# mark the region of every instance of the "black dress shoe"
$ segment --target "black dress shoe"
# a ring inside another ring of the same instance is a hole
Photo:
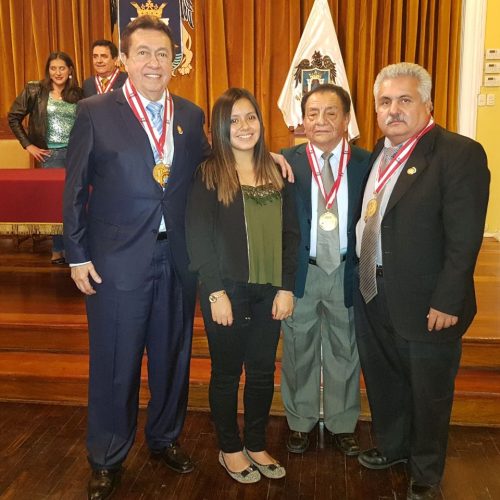
[[[101,470],[93,470],[88,485],[88,500],[102,500],[110,498],[119,482],[121,469],[113,470],[103,469]]]
[[[390,459],[382,454],[378,449],[374,448],[361,452],[358,456],[358,460],[360,464],[367,468],[379,470],[380,469],[386,469],[396,464],[401,463],[407,463],[407,458],[402,458]]]
[[[168,467],[179,473],[188,473],[194,470],[194,465],[190,458],[180,447],[178,443],[172,443],[159,452],[152,452],[152,456],[163,460]]]
[[[353,433],[339,433],[337,434],[332,434],[333,440],[336,446],[347,456],[354,456],[359,455],[360,451],[359,444],[356,437]]]
[[[438,498],[439,492],[439,486],[437,485],[420,484],[415,482],[412,480],[408,488],[407,496],[407,500],[434,500]]]
[[[287,448],[289,452],[300,454],[305,452],[309,446],[309,442],[308,433],[292,431],[289,436],[287,443]]]

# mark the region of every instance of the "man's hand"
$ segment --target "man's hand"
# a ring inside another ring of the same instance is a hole
[[[96,293],[95,289],[94,289],[90,283],[89,276],[97,283],[102,283],[102,279],[96,271],[92,263],[91,262],[71,267],[71,277],[74,281],[78,289],[83,293],[87,295],[92,295]]]
[[[221,325],[226,326],[231,326],[233,322],[232,306],[230,300],[226,294],[225,294],[218,297],[217,301],[210,304],[211,308],[212,316],[213,321]]]
[[[281,167],[283,177],[288,179],[289,182],[293,183],[294,181],[294,175],[291,167],[284,156],[280,154],[270,152],[271,156],[272,156],[273,160],[277,165]]]
[[[293,311],[294,305],[294,297],[292,291],[279,290],[276,295],[273,302],[272,311],[272,315],[273,319],[278,320],[282,320],[286,319],[291,316]]]
[[[46,158],[50,156],[51,154],[50,150],[44,149],[39,148],[33,144],[28,145],[26,149],[29,153],[31,155],[39,162],[43,162]]]
[[[458,317],[444,313],[435,309],[430,308],[427,316],[428,322],[427,326],[429,332],[434,330],[439,331],[450,327],[455,325],[458,321]]]

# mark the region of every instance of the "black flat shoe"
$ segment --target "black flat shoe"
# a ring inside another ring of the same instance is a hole
[[[340,433],[336,434],[332,434],[333,441],[338,449],[347,456],[355,456],[359,455],[360,451],[359,444],[356,437],[353,433]]]
[[[438,498],[439,492],[439,486],[437,485],[420,484],[415,482],[412,480],[408,488],[407,496],[407,500],[434,500]]]
[[[190,458],[180,447],[178,443],[172,443],[162,450],[158,452],[152,452],[152,457],[163,460],[167,466],[176,472],[183,474],[188,473],[194,470],[194,465]]]
[[[113,470],[104,469],[100,470],[93,470],[88,485],[88,500],[102,500],[109,499],[113,494],[120,479],[121,469]]]
[[[382,454],[377,448],[373,448],[362,452],[358,456],[358,460],[360,464],[367,468],[377,470],[386,469],[396,464],[401,463],[406,463],[408,458],[402,458],[390,459]]]
[[[305,452],[309,446],[309,442],[308,433],[302,432],[292,431],[289,436],[286,445],[289,452],[300,454]]]

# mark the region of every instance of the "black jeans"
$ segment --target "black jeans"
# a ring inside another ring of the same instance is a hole
[[[280,332],[280,321],[272,320],[272,306],[277,290],[275,286],[243,283],[225,282],[225,289],[232,304],[233,322],[231,326],[218,325],[212,319],[208,294],[201,285],[201,305],[207,333],[212,365],[209,393],[210,406],[221,451],[228,453],[240,451],[243,447],[237,423],[238,389],[243,366],[245,370],[244,405],[244,447],[255,452],[265,450],[265,432],[274,390],[274,376],[276,351]]]

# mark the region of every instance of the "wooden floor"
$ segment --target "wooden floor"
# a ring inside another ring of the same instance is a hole
[[[386,471],[371,471],[360,466],[355,458],[346,458],[333,447],[330,436],[325,434],[321,425],[313,431],[311,447],[303,456],[286,453],[285,445],[288,431],[284,417],[272,417],[268,429],[268,448],[287,469],[287,476],[281,480],[264,479],[254,485],[240,485],[230,478],[218,463],[216,442],[209,414],[189,412],[183,433],[182,444],[196,462],[195,472],[185,475],[178,475],[150,457],[145,443],[143,430],[145,413],[142,409],[139,419],[139,427],[136,442],[125,464],[125,471],[115,496],[116,500],[149,499],[181,500],[280,499],[398,500],[406,498],[407,472],[404,465],[397,465]],[[0,403],[0,498],[18,500],[63,499],[85,499],[89,468],[86,460],[84,443],[86,410],[81,407],[8,403]],[[448,500],[500,500],[500,429],[451,427],[447,462],[440,498]],[[357,428],[362,448],[371,447],[370,424],[362,421]]]

